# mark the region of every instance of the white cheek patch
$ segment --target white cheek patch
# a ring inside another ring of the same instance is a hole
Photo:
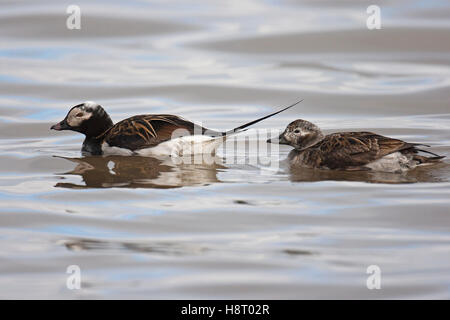
[[[89,119],[92,115],[92,113],[88,113],[81,110],[77,108],[78,109],[73,109],[69,114],[67,118],[67,123],[72,127],[78,127],[84,121]],[[77,117],[77,115],[80,113],[84,114],[80,117]]]

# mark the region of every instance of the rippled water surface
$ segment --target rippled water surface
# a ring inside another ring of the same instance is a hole
[[[288,298],[450,298],[450,161],[402,174],[288,170],[283,162],[290,150],[284,146],[274,156],[281,161],[279,171],[250,161],[256,154],[243,147],[232,162],[223,148],[215,164],[175,165],[166,159],[131,157],[81,157],[81,136],[75,133],[49,131],[50,125],[62,119],[71,105],[93,99],[103,105],[115,121],[140,113],[174,113],[210,128],[226,130],[302,98],[299,106],[255,126],[282,130],[291,120],[302,118],[315,122],[327,132],[338,130],[368,130],[413,142],[429,144],[432,151],[450,157],[450,6],[447,1],[381,1],[382,30],[366,29],[367,7],[371,2],[359,1],[179,1],[81,1],[81,30],[66,29],[66,1],[2,1],[0,9],[0,298]],[[77,265],[81,268],[82,289],[70,291],[66,286],[67,266]],[[382,273],[381,290],[367,290],[367,266],[378,265]]]

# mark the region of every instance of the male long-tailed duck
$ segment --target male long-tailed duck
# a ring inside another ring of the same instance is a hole
[[[251,125],[273,116],[296,105],[299,101],[278,111],[225,132],[221,132],[205,128],[175,115],[163,114],[151,114],[134,116],[121,121],[114,125],[110,117],[100,105],[94,102],[89,101],[72,107],[64,119],[50,128],[54,130],[70,130],[82,133],[86,136],[82,146],[82,153],[86,155],[130,155],[153,156],[166,155],[179,156],[200,153],[214,153],[215,149],[230,135],[240,132]]]
[[[416,147],[421,146],[427,146],[422,144],[410,143],[400,140],[387,137],[370,132],[341,132],[324,135],[318,126],[301,118],[290,123],[278,139],[270,139],[266,142],[273,143],[286,144],[296,148],[290,152],[288,158],[291,166],[326,169],[357,170],[370,170],[388,172],[402,172],[420,165],[436,163],[444,157]],[[417,154],[423,152],[433,155],[433,158]]]

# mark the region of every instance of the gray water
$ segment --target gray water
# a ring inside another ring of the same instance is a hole
[[[358,1],[154,1],[72,1],[1,1],[0,14],[0,298],[141,298],[266,298],[273,299],[326,298],[403,298],[450,298],[450,162],[401,174],[290,170],[282,164],[291,148],[283,145],[274,156],[282,163],[278,171],[247,162],[256,155],[244,148],[237,151],[241,163],[232,163],[221,153],[217,164],[178,165],[158,159],[134,157],[81,157],[81,134],[50,131],[49,126],[62,119],[70,107],[89,99],[100,103],[115,121],[140,113],[174,113],[210,128],[227,130],[303,98],[301,105],[255,126],[282,130],[289,122],[300,117],[316,123],[327,132],[342,130],[368,130],[401,139],[428,144],[431,151],[450,157],[450,4],[446,1],[380,1],[382,27],[379,31],[366,29],[367,7],[372,2]],[[66,29],[66,7],[72,3],[81,6],[81,30]],[[81,271],[81,290],[69,290],[66,285],[68,266],[77,265]],[[366,283],[369,265],[377,265],[381,271],[381,289],[368,290]]]

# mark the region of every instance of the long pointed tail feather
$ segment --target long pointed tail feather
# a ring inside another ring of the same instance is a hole
[[[425,150],[416,148],[416,150],[422,152],[430,154],[434,156],[434,158],[443,158],[446,156],[441,156],[432,152]]]
[[[244,131],[247,130],[244,128],[246,128],[261,121],[271,117],[280,113],[288,109],[293,107],[303,101],[303,99],[302,99],[289,106],[286,107],[280,110],[260,118],[247,123],[235,128],[225,132],[223,132],[223,136],[226,136]]]

